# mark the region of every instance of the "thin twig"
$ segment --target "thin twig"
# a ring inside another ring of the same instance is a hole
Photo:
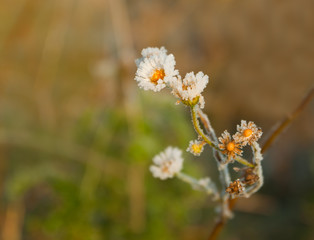
[[[227,223],[228,219],[223,216],[223,214],[222,214],[219,219],[216,223],[215,226],[212,231],[210,235],[208,240],[215,240],[223,228],[226,223]],[[236,199],[229,199],[229,209],[232,210],[236,202]]]
[[[245,159],[239,156],[238,156],[234,158],[234,160],[243,165],[249,167],[254,168],[255,166],[255,165],[249,162]]]
[[[264,153],[273,143],[279,136],[289,125],[302,111],[310,102],[312,97],[314,96],[314,88],[311,88],[311,89],[302,101],[294,111],[282,121],[266,141],[263,146],[261,152]]]
[[[277,139],[281,132],[287,128],[292,122],[302,111],[310,102],[314,94],[314,88],[311,88],[309,92],[306,96],[294,111],[285,119],[282,122],[269,137],[266,141],[262,148],[261,152],[264,153],[273,143],[275,139]],[[222,230],[228,220],[221,215],[219,220],[216,223],[208,239],[209,240],[216,240],[219,234]],[[234,199],[229,199],[229,208],[231,212],[237,200],[236,198]]]

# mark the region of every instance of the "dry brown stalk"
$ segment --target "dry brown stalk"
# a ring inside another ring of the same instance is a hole
[[[302,111],[310,102],[312,98],[314,95],[314,88],[311,88],[307,95],[306,95],[302,101],[293,112],[284,119],[275,129],[268,139],[267,139],[262,148],[262,153],[264,153],[273,143],[279,136],[292,122]]]

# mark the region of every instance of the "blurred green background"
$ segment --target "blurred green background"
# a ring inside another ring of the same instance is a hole
[[[169,145],[187,148],[188,141],[195,138],[187,107],[174,105],[175,99],[166,90],[160,93],[145,92],[137,88],[134,78],[135,68],[134,59],[139,57],[141,49],[150,46],[164,46],[175,55],[180,73],[203,71],[211,77],[205,92],[205,108],[218,134],[227,129],[233,133],[241,119],[252,120],[264,130],[264,140],[274,124],[293,110],[313,84],[314,74],[314,2],[307,0],[255,0],[174,1],[142,0],[0,0],[0,240],[34,240],[71,239],[76,240],[169,239],[207,239],[215,221],[214,205],[208,197],[176,179],[162,181],[153,178],[148,170],[152,157]],[[235,218],[229,222],[219,239],[314,239],[314,107],[313,101],[265,155],[264,166],[265,186],[250,199],[241,199],[235,208]],[[186,152],[184,171],[197,177],[211,176],[217,181],[216,167],[208,148],[201,158],[195,160]]]

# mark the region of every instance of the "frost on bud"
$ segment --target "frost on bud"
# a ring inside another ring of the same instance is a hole
[[[191,142],[190,140],[189,146],[186,151],[190,152],[191,153],[196,156],[201,156],[199,155],[203,152],[204,146],[206,143],[204,141],[192,140]]]

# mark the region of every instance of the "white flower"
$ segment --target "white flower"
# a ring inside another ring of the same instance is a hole
[[[155,165],[151,165],[150,167],[150,171],[151,171],[154,177],[164,180],[168,178],[172,178],[176,173],[180,172],[183,166],[183,164],[182,151],[179,149],[175,147],[168,147],[162,152],[158,155],[156,155],[153,159],[153,161]]]
[[[190,152],[194,155],[196,156],[200,156],[200,155],[203,151],[205,142],[200,141],[196,140],[192,140],[189,142],[189,146],[186,151]]]
[[[145,90],[152,90],[156,92],[164,88],[168,84],[176,79],[176,78],[179,73],[175,68],[175,64],[176,64],[174,56],[172,54],[168,55],[166,53],[166,49],[162,48],[158,50],[158,48],[149,48],[142,51],[143,58],[136,61],[138,65],[138,70],[137,68],[135,79],[138,83],[139,87]]]
[[[205,107],[204,106],[204,99],[202,95],[201,94],[206,86],[209,80],[208,76],[203,73],[204,72],[198,72],[195,76],[194,72],[189,72],[191,73],[187,73],[184,79],[178,78],[177,81],[173,81],[171,82],[171,86],[173,89],[172,93],[183,101],[188,101],[186,102],[194,103],[195,101],[199,103],[201,108]]]

